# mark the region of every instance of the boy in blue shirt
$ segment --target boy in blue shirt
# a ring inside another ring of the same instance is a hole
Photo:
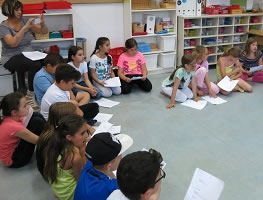
[[[54,82],[55,77],[54,76],[56,69],[59,64],[64,62],[63,58],[58,54],[56,53],[50,53],[52,54],[48,54],[44,60],[44,67],[36,73],[34,78],[33,83],[34,90],[36,97],[36,99],[39,105],[41,104],[42,99],[44,95],[47,90]]]
[[[124,134],[120,134],[116,136],[109,133],[99,133],[94,135],[88,143],[86,149],[86,156],[88,160],[81,173],[79,179],[77,186],[75,191],[74,200],[106,200],[109,195],[115,190],[119,188],[117,182],[116,177],[113,172],[117,169],[120,161],[122,153],[128,149],[133,143],[132,138]]]

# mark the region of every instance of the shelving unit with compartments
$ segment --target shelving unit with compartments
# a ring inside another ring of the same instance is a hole
[[[231,14],[227,15],[213,15],[191,16],[178,16],[178,42],[177,63],[180,64],[180,58],[185,54],[190,54],[194,48],[198,45],[203,45],[207,47],[209,52],[209,56],[208,59],[209,65],[214,65],[217,63],[217,59],[221,56],[226,49],[232,47],[239,47],[244,49],[248,36],[248,31],[253,29],[262,30],[263,26],[263,13],[250,13],[244,14],[235,15]]]
[[[143,52],[146,59],[146,63],[149,73],[163,73],[172,71],[176,65],[176,53],[177,53],[176,49],[177,45],[176,46],[177,36],[177,17],[175,8],[163,8],[133,9],[132,4],[133,6],[133,0],[129,1],[124,1],[124,32],[125,40],[130,38],[134,38],[138,43],[157,44],[158,50],[155,50],[147,52]],[[174,26],[174,31],[162,34],[155,34],[157,33],[142,35],[137,35],[133,36],[132,31],[132,27],[133,23],[144,23],[144,15],[151,15],[156,17],[154,18],[169,18]],[[168,44],[173,46],[171,48],[165,48],[160,44],[162,39],[171,39],[173,44]],[[169,66],[162,62],[167,62],[169,59]],[[160,4],[160,0],[155,2]]]

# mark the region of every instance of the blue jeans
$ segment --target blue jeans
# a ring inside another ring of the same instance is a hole
[[[74,95],[76,96],[78,92],[87,92],[82,90],[75,88],[72,89]],[[97,91],[97,95],[95,97],[91,96],[91,97],[95,99],[99,99],[101,97],[101,93],[98,89]],[[84,81],[80,81],[82,82],[78,82],[77,84],[83,86],[83,87],[87,87],[88,89],[88,87]]]

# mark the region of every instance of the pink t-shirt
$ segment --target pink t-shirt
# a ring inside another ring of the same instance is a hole
[[[21,121],[16,121],[10,117],[6,117],[0,125],[0,159],[3,163],[5,166],[9,166],[13,163],[12,158],[12,156],[20,140],[21,139],[13,135],[17,132],[25,129],[24,125],[22,123],[22,118]]]
[[[196,64],[196,66],[195,71],[196,71],[200,68],[202,67],[206,69],[206,72],[208,72],[208,61],[203,61],[199,64]]]
[[[145,64],[145,59],[142,53],[137,51],[137,54],[134,56],[127,56],[126,53],[122,53],[119,58],[118,63],[118,67],[122,68],[124,72],[124,75],[128,74],[133,75],[142,75],[142,65]]]

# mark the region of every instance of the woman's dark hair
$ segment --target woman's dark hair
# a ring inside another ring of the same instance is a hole
[[[91,56],[95,54],[96,54],[96,53],[100,48],[102,46],[108,41],[110,41],[109,38],[105,37],[99,37],[96,42],[95,48],[92,54],[91,55]],[[107,61],[108,65],[112,65],[112,60],[108,53],[106,53],[107,59]]]
[[[2,4],[2,14],[7,17],[14,17],[15,15],[15,10],[18,10],[20,7],[23,12],[23,5],[20,1],[16,0],[5,0]]]
[[[76,55],[79,50],[83,50],[81,47],[77,46],[71,46],[68,52],[68,58],[67,62],[69,62],[73,61],[72,58],[72,56],[76,56]]]
[[[127,49],[130,49],[134,47],[138,47],[137,41],[133,38],[129,38],[131,39],[127,39],[125,43],[125,51],[127,51]]]
[[[196,56],[190,54],[186,54],[182,56],[181,61],[182,65],[178,67],[176,67],[176,68],[171,74],[169,78],[169,80],[172,80],[173,79],[176,72],[179,68],[181,68],[185,67],[186,64],[191,64],[196,58]]]
[[[140,151],[132,153],[124,157],[120,162],[117,172],[117,180],[121,191],[128,199],[133,200],[139,200],[142,194],[143,194],[149,189],[154,187],[156,183],[156,180],[160,172],[162,165],[162,161],[163,161],[162,157],[160,153],[152,149],[151,148],[149,152],[145,151]]]
[[[11,93],[5,96],[2,100],[0,106],[0,110],[2,110],[2,113],[3,117],[10,117],[13,110],[17,111],[19,110],[20,102],[20,101],[24,96],[25,98],[24,94],[23,94],[19,92],[14,92],[16,93]],[[1,118],[0,121],[1,123]]]
[[[86,122],[82,117],[75,114],[71,114],[63,117],[59,120],[58,124],[55,129],[54,134],[51,135],[47,148],[45,152],[45,157],[44,178],[51,184],[57,181],[57,173],[58,173],[57,169],[58,163],[62,169],[63,168],[65,164],[65,162],[67,158],[68,153],[72,152],[73,154],[73,146],[71,142],[66,139],[66,136],[69,135],[74,136],[78,131]]]
[[[256,39],[252,37],[248,38],[248,39],[245,46],[245,54],[248,55],[250,54],[250,48],[251,44],[256,43],[258,43]],[[257,54],[254,56],[259,56],[259,51],[258,51],[254,54]]]
[[[78,81],[81,77],[81,75],[79,71],[78,71],[70,65],[68,64],[62,63],[64,64],[60,64],[57,68],[55,74],[55,79],[57,83],[60,83],[62,80],[66,82],[66,83],[73,80],[76,81]]]

